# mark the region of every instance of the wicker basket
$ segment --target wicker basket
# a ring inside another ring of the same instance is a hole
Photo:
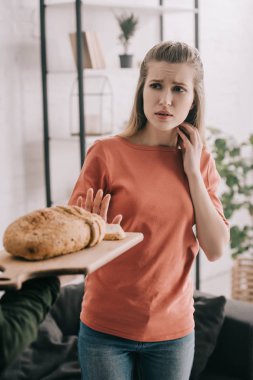
[[[236,258],[232,272],[232,298],[238,300],[245,301],[253,303],[253,256],[244,256],[244,255]]]

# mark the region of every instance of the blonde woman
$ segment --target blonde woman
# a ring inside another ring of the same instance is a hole
[[[190,271],[200,245],[210,261],[220,259],[229,240],[228,224],[223,214],[222,206],[216,194],[219,178],[214,161],[204,145],[204,106],[203,67],[198,51],[182,42],[163,42],[153,47],[146,55],[142,63],[132,113],[126,130],[119,135],[96,142],[89,150],[69,203],[78,205],[83,199],[83,207],[90,211],[100,214],[110,222],[121,223],[125,231],[138,231],[144,233],[144,241],[107,265],[87,277],[84,297],[82,306],[79,339],[79,356],[83,380],[130,380],[136,362],[144,380],[189,380],[194,354],[193,288],[190,277]],[[196,236],[192,231],[195,224]]]

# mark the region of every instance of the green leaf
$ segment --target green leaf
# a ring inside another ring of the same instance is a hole
[[[221,177],[223,183],[221,188],[223,191],[220,196],[226,218],[229,220],[239,211],[243,209],[248,213],[249,221],[243,228],[236,225],[232,225],[230,232],[231,237],[230,242],[232,258],[248,250],[253,250],[253,201],[252,197],[253,193],[253,165],[252,158],[243,154],[253,147],[253,134],[250,135],[249,138],[242,142],[238,142],[231,136],[227,135],[218,129],[209,127],[208,131],[210,134],[209,139],[211,146],[217,169]]]
[[[128,13],[123,13],[123,14],[119,16],[115,15],[116,18],[118,22],[118,24],[121,30],[121,34],[119,35],[119,39],[122,43],[123,45],[126,50],[130,39],[134,34],[135,33],[138,22],[138,18],[134,16],[134,14],[133,13],[127,14]]]
[[[215,145],[217,149],[223,152],[226,149],[227,145],[226,140],[224,139],[218,138],[220,139],[216,139],[215,141]]]
[[[247,233],[243,230],[245,229],[241,229],[237,226],[233,226],[230,230],[230,244],[232,249],[237,247],[243,244],[246,238],[247,238]]]
[[[235,184],[239,184],[239,180],[238,179],[235,175],[231,174],[229,174],[228,176],[227,174],[226,183],[230,188],[231,185],[231,187],[235,185]]]
[[[232,149],[229,153],[231,157],[236,157],[240,155],[240,148],[236,147]]]

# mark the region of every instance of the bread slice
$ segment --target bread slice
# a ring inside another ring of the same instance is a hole
[[[125,232],[119,224],[106,224],[106,229],[105,233],[104,240],[121,240],[125,238],[126,236]]]
[[[102,241],[105,233],[105,222],[102,217],[97,214],[93,213],[91,213],[88,211],[78,206],[56,206],[56,208],[58,208],[68,213],[84,220],[89,225],[91,234],[90,239],[88,246],[92,247]]]
[[[104,238],[106,231],[106,224],[105,222],[98,214],[92,213],[92,216],[93,218],[96,222],[98,226],[99,230],[98,240],[97,243],[101,243]]]

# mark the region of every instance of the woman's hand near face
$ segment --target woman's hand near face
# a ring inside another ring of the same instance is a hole
[[[177,129],[177,134],[181,137],[182,141],[183,159],[184,170],[187,176],[188,177],[192,175],[200,175],[200,163],[203,145],[202,141],[197,128],[193,127],[190,123],[182,123]],[[185,135],[183,131],[189,136],[189,138]]]
[[[86,210],[92,213],[95,213],[99,215],[107,222],[107,216],[109,205],[111,199],[111,195],[107,193],[104,197],[103,194],[103,190],[99,189],[94,198],[94,192],[93,188],[89,188],[86,196],[85,203],[83,197],[79,196],[77,200],[77,206],[82,207]],[[111,223],[114,224],[120,224],[122,220],[122,215],[118,214],[120,215],[115,216],[112,221]]]

